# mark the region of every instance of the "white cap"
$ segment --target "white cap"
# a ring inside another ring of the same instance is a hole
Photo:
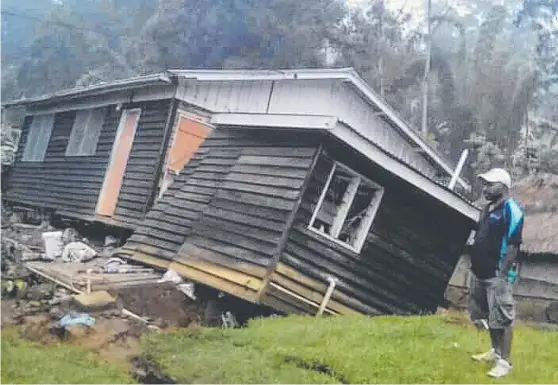
[[[494,168],[483,174],[478,175],[478,177],[488,182],[494,183],[499,182],[503,184],[509,188],[511,187],[511,177],[509,173],[505,170],[501,168]]]

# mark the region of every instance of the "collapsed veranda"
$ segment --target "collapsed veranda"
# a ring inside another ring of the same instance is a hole
[[[316,313],[329,286],[334,290],[323,311],[332,314],[401,314],[431,312],[443,301],[444,291],[478,215],[478,208],[445,186],[455,169],[420,138],[352,69],[270,71],[179,70],[114,82],[6,104],[5,108],[25,108],[26,113],[19,148],[3,199],[9,204],[41,209],[52,214],[134,231],[117,253],[131,260],[165,269],[171,268],[187,278],[238,297],[286,312]],[[465,191],[471,187],[458,177],[457,187]]]

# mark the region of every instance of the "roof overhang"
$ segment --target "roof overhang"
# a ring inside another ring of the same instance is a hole
[[[19,106],[25,106],[34,104],[49,103],[55,102],[61,100],[69,100],[73,98],[78,98],[102,95],[111,92],[123,91],[150,86],[167,85],[172,84],[172,78],[166,73],[159,73],[157,74],[142,76],[111,82],[104,83],[86,87],[75,88],[54,93],[34,98],[25,98],[1,104],[7,108]]]
[[[215,125],[227,126],[260,127],[264,128],[268,127],[289,129],[290,128],[308,129],[329,130],[333,130],[338,122],[337,118],[333,116],[311,115],[285,114],[270,114],[248,113],[219,113],[211,115],[210,124]]]
[[[285,70],[168,70],[170,74],[186,79],[192,79],[200,81],[230,81],[283,80],[328,80],[335,79],[344,81],[355,87],[362,97],[377,108],[398,127],[401,132],[414,143],[435,163],[450,175],[454,172],[452,167],[419,135],[364,81],[353,68],[340,68],[336,69],[307,69]],[[472,189],[466,181],[459,177],[456,181],[468,191]]]
[[[413,143],[435,164],[449,175],[453,174],[453,169],[425,140],[406,124],[390,106],[379,96],[373,90],[358,74],[353,68],[340,68],[336,69],[307,69],[285,70],[170,70],[166,72],[150,75],[142,76],[80,88],[76,88],[35,98],[22,99],[2,104],[7,107],[50,104],[57,101],[78,98],[103,95],[111,92],[128,90],[152,86],[173,84],[173,79],[177,78],[188,79],[194,79],[200,81],[245,81],[268,80],[340,80],[346,82],[357,90],[362,97],[386,116],[409,141]],[[457,182],[468,191],[472,188],[464,179],[458,177]]]
[[[211,124],[232,127],[290,128],[313,129],[326,132],[345,143],[382,168],[406,181],[420,190],[462,214],[475,222],[479,219],[480,210],[444,186],[435,182],[429,178],[383,150],[377,145],[359,134],[333,116],[318,116],[279,114],[257,114],[224,113],[220,114],[214,114],[210,121]]]

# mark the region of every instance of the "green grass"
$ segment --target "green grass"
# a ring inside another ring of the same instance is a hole
[[[445,316],[403,317],[331,317],[318,319],[311,317],[292,317],[251,321],[248,328],[235,330],[194,328],[144,335],[142,339],[142,352],[166,374],[173,377],[180,383],[463,383],[558,383],[558,332],[536,330],[523,325],[516,327],[512,356],[514,364],[513,374],[502,380],[493,381],[485,375],[490,367],[471,361],[470,354],[487,350],[489,343],[487,332],[477,332],[461,315],[451,314]],[[129,363],[108,361],[84,348],[64,343],[41,345],[20,339],[15,329],[2,329],[2,383],[132,383]]]
[[[116,383],[135,383],[129,374],[129,368],[123,363],[117,363],[104,361],[99,356],[80,347],[60,344],[48,345],[41,345],[21,339],[15,329],[2,329],[1,348],[1,383],[44,383],[48,384],[61,383],[72,383],[76,384],[89,383],[109,384]]]
[[[252,321],[248,328],[239,330],[192,329],[146,335],[142,342],[143,351],[167,374],[184,383],[330,383],[334,382],[369,383],[558,383],[558,332],[536,330],[525,326],[516,327],[512,357],[514,365],[513,374],[502,380],[492,381],[486,374],[490,367],[472,361],[469,355],[486,350],[489,346],[488,335],[471,327],[453,315],[414,317],[333,317],[318,319],[310,317],[293,317]],[[329,368],[329,374],[307,369],[312,365]]]

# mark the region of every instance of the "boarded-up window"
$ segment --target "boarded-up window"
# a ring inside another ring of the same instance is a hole
[[[104,121],[106,113],[106,108],[96,108],[98,109],[81,110],[77,111],[66,151],[66,156],[89,156],[95,154],[97,145]]]
[[[173,175],[178,175],[189,161],[210,133],[212,129],[203,123],[183,115],[179,115],[172,143],[167,156],[167,163],[159,185],[159,191],[158,198],[160,198],[173,182],[174,178]]]
[[[309,228],[331,239],[348,247],[354,251],[359,252],[362,248],[380,203],[384,189],[380,186],[368,180],[345,166],[338,163],[334,163],[329,174],[327,181],[322,191],[316,208],[310,221]]]
[[[41,162],[44,160],[51,135],[54,121],[54,114],[47,114],[45,115],[39,115],[33,116],[31,124],[28,131],[25,147],[22,158],[23,161],[30,161]]]
[[[210,128],[204,124],[195,120],[194,120],[182,115],[179,118],[174,140],[171,148],[169,154],[168,169],[178,175],[203,142],[210,132]]]

